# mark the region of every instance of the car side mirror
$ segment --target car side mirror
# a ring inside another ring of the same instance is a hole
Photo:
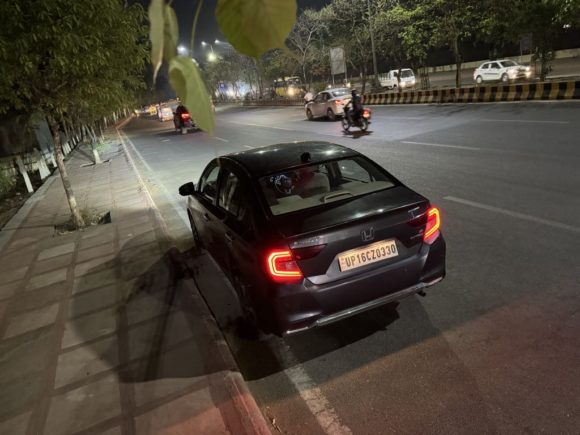
[[[193,182],[189,182],[179,187],[179,194],[182,196],[189,196],[194,195],[195,191],[195,186]]]

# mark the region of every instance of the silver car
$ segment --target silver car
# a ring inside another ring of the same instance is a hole
[[[334,121],[338,117],[344,114],[343,108],[350,100],[350,96],[351,90],[348,88],[335,88],[333,89],[328,89],[317,94],[313,100],[306,103],[305,107],[307,118],[310,120],[320,117],[328,117],[329,119]]]

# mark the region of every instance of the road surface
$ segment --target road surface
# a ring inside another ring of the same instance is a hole
[[[173,232],[180,235],[185,246],[191,240],[184,223],[184,200],[176,194],[179,184],[198,180],[203,167],[217,154],[240,151],[277,142],[312,140],[337,142],[365,153],[441,208],[444,233],[448,247],[446,280],[429,290],[426,297],[413,296],[405,300],[320,329],[282,339],[267,336],[258,341],[241,338],[235,324],[237,309],[232,292],[207,255],[190,261],[200,287],[222,329],[244,375],[274,433],[302,434],[445,433],[577,433],[580,426],[580,269],[577,251],[580,245],[580,102],[538,102],[493,104],[389,106],[373,108],[374,120],[368,135],[343,135],[338,122],[321,121],[307,122],[301,108],[218,109],[215,137],[196,131],[183,136],[172,131],[172,124],[150,119],[136,119],[124,130],[142,175]]]

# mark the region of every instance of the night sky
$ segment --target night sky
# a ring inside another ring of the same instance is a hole
[[[219,30],[216,22],[214,12],[217,4],[217,0],[204,0],[197,27],[195,46],[193,56],[201,56],[201,41],[205,41],[211,43],[217,39],[225,40],[223,36]],[[191,29],[198,0],[173,0],[172,4],[177,14],[180,34],[180,43],[184,45],[189,46],[191,34]],[[331,0],[297,0],[299,9],[309,8],[319,9]],[[132,3],[136,2],[142,4],[147,9],[150,0],[131,0]]]

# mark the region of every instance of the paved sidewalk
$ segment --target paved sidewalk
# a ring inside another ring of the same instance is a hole
[[[0,248],[0,434],[175,434],[234,434],[269,433],[265,422],[248,390],[222,337],[183,263],[183,254],[172,245],[163,222],[139,180],[114,132],[110,132],[111,146],[101,157],[109,162],[91,166],[90,150],[80,147],[68,156],[67,166],[80,207],[102,212],[110,211],[112,223],[60,235],[53,228],[69,219],[68,207],[60,179],[50,180],[2,231],[5,243]]]

